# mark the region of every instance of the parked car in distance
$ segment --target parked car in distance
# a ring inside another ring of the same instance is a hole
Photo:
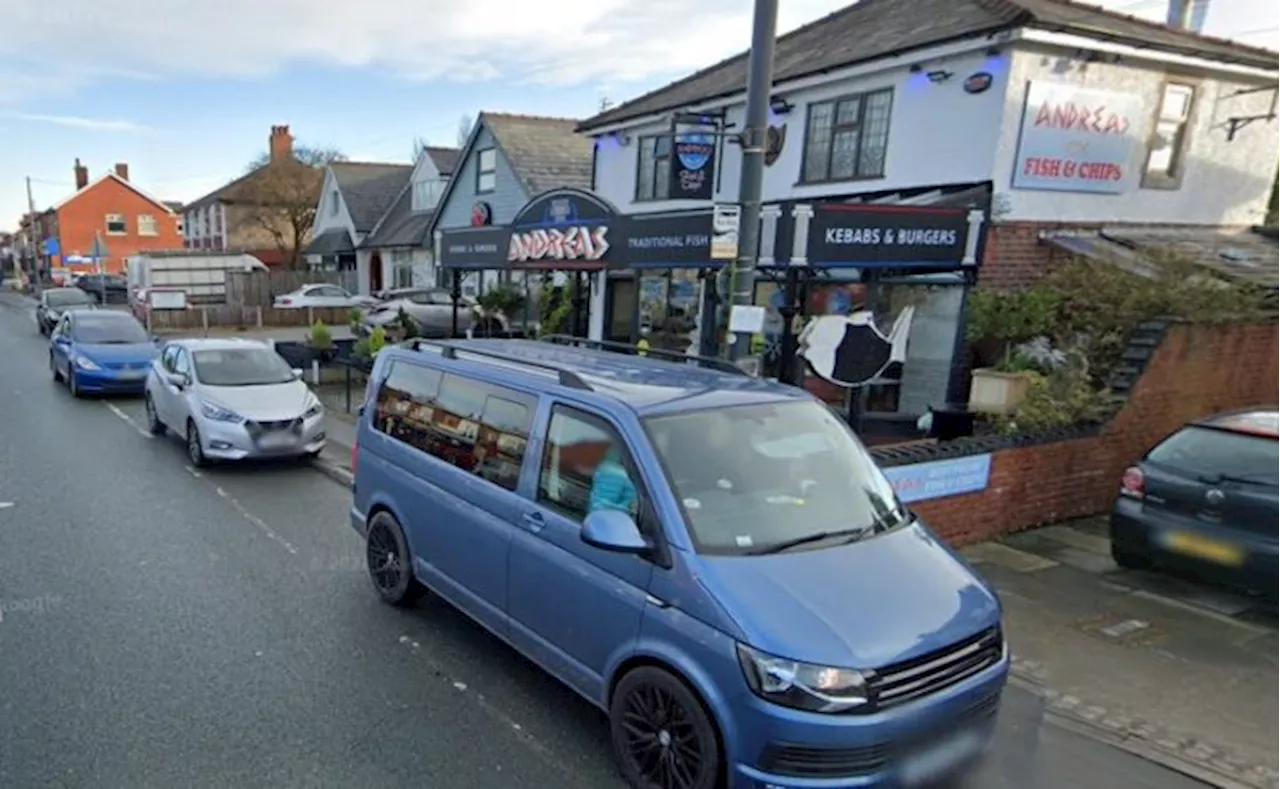
[[[80,289],[72,287],[57,287],[43,290],[36,309],[35,318],[41,335],[48,336],[60,319],[62,312],[73,309],[91,308],[97,303],[94,299]]]
[[[421,340],[385,347],[377,357],[357,425],[351,524],[365,541],[369,575],[381,600],[399,606],[430,588],[608,714],[613,750],[631,787],[759,789],[763,787],[916,786],[953,775],[972,761],[990,739],[1009,669],[1000,604],[991,588],[904,507],[864,446],[839,418],[805,390],[749,377],[719,359],[690,364],[526,340]]]
[[[396,297],[378,303],[367,311],[360,325],[361,331],[368,335],[376,326],[387,330],[394,325],[403,311],[414,323],[420,336],[439,338],[452,336],[454,307],[451,295],[447,289],[434,288],[430,289],[415,289],[403,292],[389,292]],[[483,316],[479,314],[475,300],[463,297],[458,306],[458,333],[474,330],[482,334],[486,331],[502,332],[506,330],[508,321],[501,315]]]
[[[148,430],[156,436],[171,431],[184,438],[190,463],[200,468],[210,462],[265,458],[318,456],[326,442],[323,405],[302,379],[302,371],[291,368],[277,352],[265,343],[242,339],[187,339],[168,342],[150,368],[145,391]]]
[[[74,398],[91,393],[142,393],[152,360],[158,355],[158,347],[138,321],[130,315],[120,311],[78,308],[65,311],[52,332],[49,353],[49,363],[54,380],[65,382]]]
[[[79,276],[75,281],[75,286],[95,299],[98,303],[115,304],[127,303],[129,291],[127,279],[121,275],[101,273],[91,273]]]
[[[1277,544],[1280,413],[1274,407],[1227,412],[1189,423],[1161,441],[1124,473],[1110,519],[1111,550],[1116,563],[1127,568],[1161,567],[1194,575],[1206,581],[1260,591],[1274,597],[1277,591]]]
[[[279,309],[332,308],[370,307],[378,301],[373,297],[354,295],[339,286],[328,284],[307,284],[289,293],[276,296],[272,305]]]

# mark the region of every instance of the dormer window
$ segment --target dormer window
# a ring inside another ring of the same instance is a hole
[[[443,177],[436,179],[424,179],[413,184],[412,203],[412,210],[416,212],[432,210],[438,203],[444,191],[444,187],[447,182]]]

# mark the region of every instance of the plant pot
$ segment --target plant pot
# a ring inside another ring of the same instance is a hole
[[[972,411],[991,414],[1001,414],[1008,413],[1016,409],[1026,397],[1030,384],[1030,378],[1024,373],[1004,372],[991,368],[981,368],[973,370],[969,398],[969,407]]]

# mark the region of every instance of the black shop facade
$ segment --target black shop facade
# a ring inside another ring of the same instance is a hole
[[[922,413],[967,399],[963,333],[965,294],[977,281],[991,196],[987,184],[811,200],[790,200],[763,206],[754,303],[765,308],[765,329],[751,338],[752,353],[761,357],[764,373],[799,383],[829,402],[856,410],[865,428],[910,431]],[[714,208],[626,215],[592,192],[560,188],[531,199],[509,227],[482,227],[443,231],[441,265],[459,274],[483,270],[554,274],[576,294],[575,333],[595,339],[637,342],[675,351],[714,354],[718,345],[712,319],[728,286],[727,258],[736,254],[736,243],[728,251],[713,229]],[[890,377],[853,389],[831,385],[798,364],[785,368],[803,324],[818,316],[872,312],[885,332],[906,305],[914,307],[906,360]]]
[[[560,188],[536,196],[518,212],[510,226],[463,228],[441,231],[440,264],[455,280],[468,273],[494,270],[510,274],[509,280],[552,282],[568,291],[572,305],[569,331],[580,336],[633,343],[645,337],[653,347],[696,352],[708,274],[724,266],[727,261],[712,261],[712,208],[625,216],[600,196],[582,189]]]

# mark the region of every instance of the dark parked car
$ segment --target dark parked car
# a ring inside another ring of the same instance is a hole
[[[1277,589],[1278,447],[1280,412],[1273,408],[1235,411],[1192,422],[1161,441],[1124,474],[1111,517],[1111,543],[1114,560],[1123,567],[1158,566],[1196,576],[1206,581],[1275,594]]]
[[[129,286],[126,278],[118,275],[93,273],[83,275],[76,280],[75,287],[91,295],[98,303],[121,304],[128,303]]]
[[[90,307],[97,303],[90,295],[75,287],[59,287],[43,290],[36,311],[36,321],[41,335],[48,336],[64,312],[71,309]]]

